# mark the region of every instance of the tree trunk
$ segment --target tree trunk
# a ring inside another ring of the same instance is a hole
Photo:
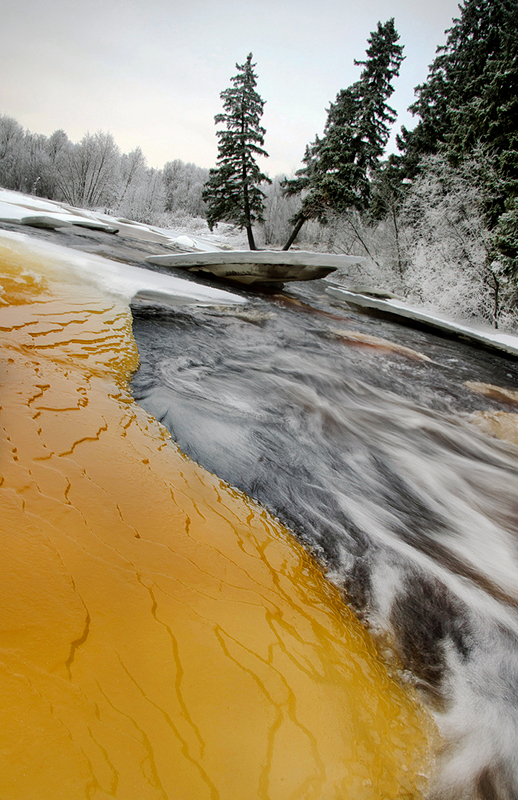
[[[308,218],[301,212],[298,217],[294,227],[291,234],[286,243],[282,249],[283,251],[287,251],[291,246],[295,240],[303,225]]]
[[[255,244],[252,227],[251,225],[247,225],[246,228],[249,246],[250,251],[251,250],[257,250],[257,248]]]
[[[395,240],[397,256],[397,263],[399,275],[400,279],[403,280],[403,267],[400,248],[399,235],[399,231],[396,210],[393,202],[391,206],[391,211],[393,224],[395,235]]]
[[[246,159],[244,149],[243,149],[241,158],[242,160],[242,168],[241,166],[242,174],[243,196],[243,208],[246,221],[246,226],[249,248],[251,250],[256,250],[256,247],[252,228],[251,213],[248,194],[248,176]],[[242,133],[244,139],[244,119],[242,122]]]
[[[494,287],[493,290],[494,295],[493,300],[494,300],[493,305],[494,328],[498,330],[499,324],[499,316],[500,312],[499,301],[499,294],[500,284],[495,274],[492,274]]]

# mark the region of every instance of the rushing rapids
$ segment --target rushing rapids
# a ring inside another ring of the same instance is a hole
[[[261,800],[374,800],[421,797],[426,790],[435,738],[433,724],[414,698],[389,675],[367,633],[292,534],[261,507],[182,455],[159,423],[132,400],[127,383],[138,362],[122,272],[116,287],[80,275],[65,251],[43,249],[21,236],[0,236],[0,533],[2,538],[0,654],[1,751],[0,796],[10,800],[103,799],[136,800],[233,800],[252,797]],[[242,425],[255,390],[250,382],[246,396],[234,396],[223,353],[213,346],[201,365],[189,350],[174,357],[168,337],[163,344],[180,377],[183,429],[186,436],[190,409],[192,433],[230,465],[233,446],[238,470],[246,469],[247,432]],[[216,328],[261,331],[250,318],[200,310],[153,320],[164,337],[173,321],[181,351],[201,324],[211,341]],[[265,410],[262,430],[265,470],[271,473],[279,450]],[[203,410],[203,384],[220,392],[213,432]],[[274,467],[280,491],[285,484],[282,474],[297,469],[289,451]],[[316,501],[313,513],[331,521],[333,512]],[[215,363],[223,370],[217,388],[210,383]],[[260,366],[249,342],[249,367]],[[317,482],[306,491],[308,505],[317,491]],[[294,495],[293,524],[302,509]],[[225,424],[224,408],[232,410]]]
[[[518,370],[516,360],[347,309],[315,283],[269,298],[250,296],[246,310],[188,309],[174,315],[150,308],[136,312],[133,326],[142,364],[131,385],[137,401],[164,424],[185,453],[221,478],[262,502],[296,533],[377,636],[389,659],[397,661],[432,709],[444,739],[433,796],[509,800],[518,797],[518,469],[516,397]],[[508,441],[487,437],[488,432]]]

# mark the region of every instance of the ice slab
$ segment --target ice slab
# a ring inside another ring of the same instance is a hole
[[[297,280],[310,280],[324,277],[337,269],[366,260],[361,257],[299,251],[221,251],[219,252],[208,252],[150,256],[145,260],[151,264],[197,272],[208,272],[220,278],[224,278],[248,285],[264,282],[280,283]]]
[[[171,305],[194,304],[208,306],[228,306],[246,303],[244,299],[230,292],[173,276],[136,267],[39,240],[24,234],[0,231],[0,237],[18,250],[23,249],[29,258],[37,259],[39,263],[45,263],[51,271],[66,270],[69,278],[75,273],[83,283],[90,281],[104,291],[121,297],[128,302],[150,302]]]
[[[111,233],[116,233],[118,228],[97,220],[65,213],[56,213],[52,214],[39,214],[22,218],[21,223],[36,227],[49,228],[68,227],[74,225],[90,229],[103,231]]]
[[[332,296],[349,304],[374,309],[400,317],[426,324],[436,329],[450,333],[513,355],[518,356],[518,336],[490,330],[477,329],[472,327],[408,305],[399,300],[393,299],[383,300],[355,293],[336,286],[330,286],[325,290]]]
[[[54,229],[62,227],[71,227],[73,223],[67,219],[56,215],[37,214],[32,216],[26,216],[21,219],[21,224],[44,229]]]
[[[151,256],[147,258],[147,262],[167,266],[179,266],[186,267],[198,265],[223,264],[268,264],[292,266],[331,266],[335,268],[364,262],[365,258],[357,256],[298,251],[246,250],[242,251],[234,250],[214,252]]]

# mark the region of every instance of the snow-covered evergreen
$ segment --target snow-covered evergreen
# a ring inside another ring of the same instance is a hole
[[[265,103],[256,90],[257,79],[251,52],[243,65],[236,64],[237,74],[231,79],[233,86],[222,92],[220,96],[223,101],[224,112],[215,116],[216,125],[221,123],[226,126],[216,133],[219,140],[217,166],[211,171],[202,197],[208,205],[207,220],[211,229],[220,221],[233,222],[239,227],[246,230],[250,249],[256,249],[253,232],[254,222],[263,222],[263,209],[264,195],[260,188],[261,183],[269,182],[269,178],[262,173],[256,161],[257,156],[268,156],[263,146],[265,130],[260,123]]]

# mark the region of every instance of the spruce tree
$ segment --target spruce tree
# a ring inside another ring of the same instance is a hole
[[[424,157],[441,151],[455,164],[476,154],[484,159],[487,174],[483,182],[487,224],[495,233],[495,245],[512,263],[511,270],[518,271],[518,252],[510,243],[518,241],[518,129],[516,123],[518,115],[518,5],[516,0],[465,0],[460,7],[460,15],[447,32],[447,44],[437,49],[437,56],[430,67],[427,81],[415,89],[417,101],[409,108],[418,118],[418,123],[412,132],[403,128],[398,144],[403,152],[403,163],[407,177],[413,178],[420,172]]]
[[[225,112],[215,116],[215,124],[225,123],[226,128],[215,132],[219,140],[217,166],[210,170],[209,177],[203,193],[203,199],[208,204],[207,221],[211,230],[220,221],[232,222],[241,229],[246,228],[250,250],[256,249],[253,233],[253,223],[263,221],[264,194],[258,186],[264,182],[271,182],[269,178],[261,172],[256,162],[256,156],[269,156],[263,148],[265,130],[260,124],[265,102],[256,91],[257,78],[251,52],[243,65],[236,64],[237,74],[231,78],[232,86],[220,94]]]
[[[516,112],[518,30],[516,23],[518,8],[516,0],[466,0],[460,7],[460,17],[453,20],[445,45],[437,48],[437,56],[430,67],[427,81],[414,89],[417,99],[410,109],[420,120],[412,132],[403,129],[402,145],[406,154],[417,157],[434,153],[445,144],[459,155],[469,154],[479,142],[486,140],[500,148],[505,146],[507,138],[516,131],[516,125],[508,104],[512,103]]]
[[[289,249],[306,219],[317,218],[324,223],[329,211],[344,212],[352,208],[362,211],[369,207],[371,178],[378,167],[390,134],[390,125],[396,119],[396,113],[386,102],[393,92],[392,80],[399,74],[403,47],[398,44],[399,37],[393,19],[379,24],[368,40],[366,59],[354,63],[364,67],[359,80],[346,89],[341,90],[329,108],[323,136],[307,147],[303,161],[304,167],[297,171],[295,178],[284,182],[284,190],[287,195],[303,194],[302,208],[294,220],[294,229],[284,248]]]

